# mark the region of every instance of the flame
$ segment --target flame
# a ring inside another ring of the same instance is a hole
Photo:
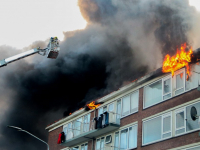
[[[72,113],[69,113],[70,116]]]
[[[100,104],[95,105],[95,101],[90,102],[92,103],[87,104],[87,107],[90,109],[96,109]]]
[[[80,110],[84,108],[80,108],[79,110]]]
[[[187,44],[185,43],[183,44],[182,44],[180,49],[177,48],[177,54],[174,56],[170,57],[169,54],[166,55],[163,63],[162,71],[165,72],[171,72],[173,77],[175,71],[185,66],[186,66],[188,78],[190,74],[189,67],[189,62],[191,62],[191,54],[193,53],[192,48],[193,47],[189,47],[189,51],[187,52],[186,53],[186,48],[188,48]]]

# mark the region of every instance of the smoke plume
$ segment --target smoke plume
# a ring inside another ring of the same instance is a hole
[[[19,150],[26,149],[30,150],[41,149],[45,149],[45,145],[25,134],[5,128],[7,124],[21,127],[47,141],[48,133],[44,130],[46,126],[54,121],[63,117],[63,111],[65,116],[83,106],[87,102],[107,94],[117,89],[127,83],[161,66],[163,58],[167,53],[172,55],[176,52],[176,48],[185,42],[198,47],[197,39],[200,39],[200,34],[194,32],[197,28],[200,22],[199,15],[192,6],[190,7],[187,0],[90,0],[79,0],[78,4],[83,17],[87,20],[88,24],[84,30],[71,31],[65,33],[65,40],[60,44],[61,48],[60,54],[56,60],[45,59],[41,56],[35,55],[11,64],[1,69],[0,78],[0,117],[1,121],[0,126],[0,149],[5,150]],[[6,46],[0,46],[1,59],[14,55],[16,49]],[[40,46],[44,48],[47,42],[38,41],[29,46],[23,51]]]

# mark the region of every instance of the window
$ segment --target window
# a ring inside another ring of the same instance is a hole
[[[86,115],[67,124],[63,126],[63,131],[65,134],[66,140],[68,140],[83,133],[83,132],[87,132],[89,131],[90,123],[90,113]]]
[[[175,112],[175,135],[178,135],[193,131],[198,130],[199,130],[200,127],[199,126],[198,120],[197,118],[194,122],[194,120],[192,120],[190,112],[191,111],[191,107],[194,106],[197,110],[197,116],[200,116],[200,102],[198,102],[180,109],[176,111]]]
[[[83,132],[88,132],[89,131],[90,121],[90,114],[88,114],[84,116],[84,121],[83,128]]]
[[[74,136],[76,136],[80,134],[81,132],[81,130],[82,118],[80,118],[74,121],[73,122],[73,126]]]
[[[108,112],[114,112],[114,103],[113,103],[109,105],[108,108]]]
[[[139,95],[139,91],[137,91],[133,93],[122,98],[122,110],[121,114],[122,118],[124,116],[126,116],[130,114],[138,111],[138,107]]]
[[[160,81],[157,81],[145,87],[144,88],[144,108],[146,108],[158,103],[162,101],[162,80],[158,80]]]
[[[65,134],[65,136],[66,140],[71,139],[73,137],[72,128],[72,123],[71,122],[63,126],[63,131]]]
[[[199,102],[197,103],[196,103],[186,107],[186,132],[188,132],[194,130],[199,129],[199,126],[200,128],[198,121],[200,120],[198,119],[194,120],[196,121],[192,120],[190,113],[192,107],[194,106],[197,110],[197,116],[200,116],[200,102]]]
[[[178,95],[184,92],[185,90],[185,85],[184,87],[185,83],[185,68],[180,70],[177,71],[177,73],[176,71],[174,75],[175,79],[175,95]]]
[[[99,116],[105,112],[107,111],[107,106],[105,106],[100,108],[99,107],[98,114]]]
[[[81,150],[87,150],[88,148],[88,144],[87,143],[82,145],[81,146]]]
[[[172,131],[174,132],[173,137],[178,136],[191,132],[197,131],[200,129],[199,122],[198,124],[199,120],[200,119],[192,120],[191,115],[191,108],[194,106],[196,108],[197,112],[197,116],[200,116],[200,101],[197,102],[184,107],[177,109],[165,114],[143,121],[143,132],[142,145],[145,145],[160,141],[166,139],[171,138],[172,136]],[[172,121],[172,113],[173,111],[173,117],[174,119]]]
[[[104,137],[101,138],[96,140],[96,150],[104,150]]]
[[[118,100],[117,103],[117,108],[116,121],[119,125],[120,124],[121,110],[121,100]]]
[[[186,84],[185,87],[186,92],[187,91],[193,89],[193,88],[197,88],[199,84],[198,81],[198,76],[199,76],[198,72],[200,72],[200,66],[195,64],[194,64],[190,66],[191,68],[190,77],[188,79],[185,84]],[[187,74],[185,77],[187,79]]]
[[[185,108],[181,109],[175,112],[175,119],[176,117],[175,121],[176,119],[175,126],[175,134],[178,135],[184,133],[185,133],[186,130],[185,125],[185,109],[183,109]]]
[[[71,150],[79,150],[79,146],[77,146],[70,149]]]
[[[172,136],[172,122],[171,113],[167,114],[162,116],[162,128],[163,126],[162,131],[162,138],[164,139]]]
[[[113,136],[110,135],[106,136],[105,141],[106,144],[108,144],[112,142],[112,137]]]
[[[115,139],[114,148],[115,146],[114,150],[126,149],[130,149],[138,147],[137,146],[137,125],[134,125],[134,126],[124,129],[119,132],[116,132],[115,135]]]
[[[114,109],[114,103],[112,103],[108,105],[109,121],[109,123],[116,123]]]
[[[160,116],[157,117],[143,122],[143,145],[154,142],[171,137],[172,135],[172,120],[171,113],[170,113],[168,114],[167,114]]]
[[[121,138],[120,143],[120,149],[127,149],[128,147],[128,129],[124,129],[126,130],[122,130],[120,133],[120,140]]]
[[[166,100],[172,97],[172,89],[171,84],[172,86],[171,82],[172,80],[171,79],[171,75],[163,79],[163,100]]]

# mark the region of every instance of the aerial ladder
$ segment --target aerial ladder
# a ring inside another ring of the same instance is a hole
[[[8,64],[18,60],[29,56],[37,53],[43,56],[47,56],[47,58],[56,59],[59,53],[60,49],[59,42],[57,37],[51,37],[49,42],[46,48],[42,49],[38,48],[35,48],[33,49],[19,54],[2,60],[0,60],[0,67],[6,66]]]

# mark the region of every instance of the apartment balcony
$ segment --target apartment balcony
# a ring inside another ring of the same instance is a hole
[[[61,144],[61,145],[69,147],[74,146],[81,143],[88,141],[89,139],[93,139],[104,134],[111,132],[119,128],[120,126],[120,120],[119,116],[121,116],[111,112],[110,111],[108,119],[109,118],[106,124],[106,126],[98,127],[98,125],[96,129],[96,122],[99,126],[98,122],[97,122],[93,120],[91,122],[85,123],[81,122],[77,122],[77,125],[80,125],[78,126],[76,126],[76,123],[73,123],[72,128],[68,130],[65,136],[66,136],[66,141],[62,143]],[[104,122],[102,122],[102,125],[104,125]]]

